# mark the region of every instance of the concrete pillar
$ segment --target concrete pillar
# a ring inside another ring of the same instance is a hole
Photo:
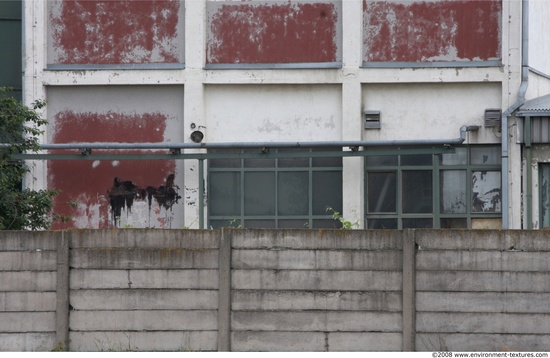
[[[403,241],[402,246],[403,263],[402,290],[402,301],[403,306],[402,310],[403,330],[403,351],[415,351],[415,344],[416,324],[415,320],[416,316],[416,254],[415,229],[404,229],[402,237]]]
[[[70,232],[63,231],[57,245],[57,275],[56,298],[56,337],[57,349],[65,351],[69,351],[69,266]]]
[[[362,62],[362,9],[363,3],[359,0],[342,1],[342,13],[344,26],[343,31],[342,51],[343,55],[342,110],[342,140],[355,140],[359,141],[363,139],[362,116],[362,90],[361,83],[357,80]],[[364,225],[363,184],[363,158],[359,157],[343,158],[343,216],[348,220],[354,222],[358,220],[361,229]]]
[[[230,229],[226,229],[222,228],[221,231],[219,255],[219,277],[218,300],[218,351],[223,351],[227,352],[231,351],[231,246],[233,231]]]

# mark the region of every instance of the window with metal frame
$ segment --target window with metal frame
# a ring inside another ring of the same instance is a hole
[[[369,156],[365,158],[365,196],[366,227],[370,229],[437,228],[471,228],[476,220],[481,220],[501,217],[501,179],[500,146],[466,146],[455,148],[455,153],[435,154],[408,154],[406,149],[399,155]]]
[[[277,157],[269,158],[242,158],[249,150],[237,150],[234,158],[208,159],[208,213],[209,227],[215,228],[231,226],[250,228],[338,228],[340,223],[332,218],[332,213],[327,208],[342,212],[342,157],[321,157],[319,151],[314,149],[272,149],[270,152],[277,153]],[[227,151],[211,151],[215,153],[227,153]],[[303,156],[295,156],[296,152],[302,152]]]

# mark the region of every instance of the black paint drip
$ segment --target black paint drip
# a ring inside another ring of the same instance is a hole
[[[166,179],[165,184],[158,187],[150,186],[143,189],[136,185],[131,181],[121,181],[118,177],[114,179],[113,187],[108,191],[110,202],[112,217],[115,227],[119,226],[122,210],[126,208],[129,213],[135,200],[145,200],[147,197],[149,212],[151,208],[153,197],[157,203],[166,210],[171,210],[173,205],[176,204],[181,197],[178,193],[179,187],[174,184],[175,174],[170,174]]]

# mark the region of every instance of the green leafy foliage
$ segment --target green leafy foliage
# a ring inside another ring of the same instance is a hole
[[[52,200],[56,193],[52,190],[33,190],[20,188],[25,175],[30,172],[29,167],[22,162],[11,159],[12,154],[39,151],[39,145],[38,138],[43,132],[40,128],[47,124],[46,120],[41,118],[37,111],[45,106],[45,101],[35,101],[31,109],[10,96],[11,88],[0,88],[0,142],[10,145],[0,147],[0,230],[23,230],[27,229],[36,230],[49,228],[52,220],[51,210],[53,205]]]
[[[341,212],[335,211],[332,207],[328,207],[327,206],[326,211],[332,214],[332,219],[338,221],[342,225],[341,228],[345,230],[358,229],[360,226],[359,220],[357,219],[353,222],[346,219],[339,213]]]

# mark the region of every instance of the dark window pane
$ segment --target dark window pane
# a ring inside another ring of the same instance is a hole
[[[240,173],[232,172],[210,172],[209,177],[210,188],[209,191],[209,206],[210,215],[214,216],[223,215],[232,215],[239,216],[241,211],[240,202],[241,188],[240,177]]]
[[[455,148],[455,153],[443,154],[440,155],[442,165],[466,165],[467,163],[467,148],[463,147],[458,147],[460,148]]]
[[[501,173],[498,171],[476,171],[472,173],[472,212],[501,212]]]
[[[275,215],[275,173],[271,172],[249,172],[245,173],[244,192],[244,211],[245,215]]]
[[[418,154],[420,155],[402,155],[401,158],[401,165],[415,166],[428,165],[432,166],[432,155],[430,154],[421,154],[423,155]]]
[[[313,204],[313,215],[327,215],[326,208],[330,207],[336,211],[342,212],[342,174],[339,170],[338,172],[313,172],[313,196],[312,200]]]
[[[315,167],[342,167],[342,158],[343,157],[340,156],[336,157],[328,157],[312,158],[312,166]],[[336,149],[326,148],[321,148],[319,149],[312,149],[313,153],[317,152],[322,151],[341,152],[341,148]]]
[[[367,222],[367,228],[370,229],[397,229],[398,227],[397,223],[397,219],[368,219]]]
[[[343,226],[342,225],[339,221],[331,219],[319,219],[317,220],[313,220],[313,229],[339,229]]]
[[[432,171],[403,171],[402,176],[402,195],[403,213],[431,213],[433,205],[432,182]]]
[[[367,167],[378,166],[397,166],[398,164],[398,157],[395,155],[388,155],[386,156],[366,156],[366,165]]]
[[[208,163],[211,168],[241,168],[241,159],[235,159],[234,156],[241,153],[241,150],[220,150],[212,149],[208,151],[210,153],[224,155],[228,155],[228,158],[214,159],[208,159]]]
[[[275,228],[275,220],[245,220],[243,227],[246,228]]]
[[[210,220],[209,223],[209,228],[216,229],[224,227],[231,227],[240,228],[242,227],[239,219],[229,219],[225,220]]]
[[[282,158],[278,159],[278,167],[282,168],[299,167],[309,167],[309,163],[310,159],[306,157],[305,158],[299,157],[294,158]],[[297,148],[287,148],[283,149],[277,150],[281,153],[292,152],[309,152],[309,149]]]
[[[383,212],[395,213],[397,211],[396,200],[396,172],[369,172],[367,175],[367,203],[368,207],[367,211],[370,213]]]
[[[275,167],[275,159],[244,159],[244,167],[249,168],[270,168]]]
[[[433,226],[433,222],[431,218],[409,218],[407,219],[403,219],[403,229],[408,228],[432,228]]]
[[[466,170],[447,170],[440,172],[441,198],[440,208],[443,213],[466,213],[467,207],[467,197],[466,190],[467,192]]]
[[[278,175],[278,191],[277,195],[278,199],[278,215],[307,215],[309,211],[309,195],[308,191],[309,185],[309,172],[280,172]]]
[[[309,221],[306,219],[301,219],[294,220],[287,219],[283,220],[278,220],[278,228],[288,228],[305,229],[309,228]]]
[[[443,228],[451,229],[454,228],[467,228],[467,219],[463,218],[449,218],[445,219],[441,219],[440,224],[442,229]]]
[[[482,146],[478,147],[471,147],[470,152],[471,150],[471,164],[480,165],[478,164],[487,165],[499,165],[501,162],[501,151],[500,146]]]

